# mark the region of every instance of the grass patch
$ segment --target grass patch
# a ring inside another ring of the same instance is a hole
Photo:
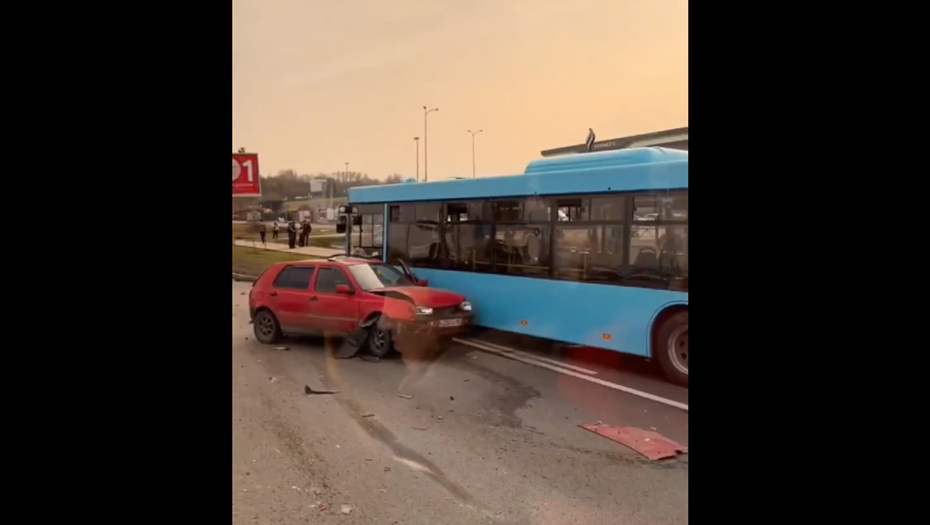
[[[232,245],[232,272],[249,275],[258,276],[270,266],[279,262],[300,261],[314,258],[309,256],[289,253]]]

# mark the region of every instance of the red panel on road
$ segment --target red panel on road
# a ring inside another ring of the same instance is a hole
[[[596,423],[579,425],[580,427],[628,447],[652,460],[656,460],[671,457],[688,452],[687,448],[654,432],[631,427],[617,427]]]

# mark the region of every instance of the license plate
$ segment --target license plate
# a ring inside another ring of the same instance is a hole
[[[463,323],[461,319],[448,319],[444,320],[439,320],[438,325],[440,327],[454,327],[459,326]]]

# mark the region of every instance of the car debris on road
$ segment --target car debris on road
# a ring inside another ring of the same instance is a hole
[[[338,390],[316,390],[312,388],[305,384],[304,391],[305,395],[330,395],[335,394],[339,392]]]

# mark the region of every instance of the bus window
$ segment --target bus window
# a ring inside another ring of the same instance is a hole
[[[557,199],[557,206],[558,213],[557,222],[586,221],[590,219],[589,215],[590,199],[582,199]]]
[[[626,219],[625,210],[626,197],[621,195],[606,197],[596,197],[591,199],[590,209],[591,221],[601,221],[622,222]]]
[[[534,277],[548,277],[550,264],[549,250],[550,238],[548,225],[522,224],[501,224],[496,226],[495,245],[495,253],[496,273]]]
[[[387,261],[391,264],[398,264],[401,259],[405,260],[409,259],[407,252],[407,238],[410,225],[397,223],[392,221],[388,226],[388,257]]]
[[[556,201],[558,214],[555,233],[554,274],[555,278],[575,281],[619,284],[622,279],[620,271],[624,263],[625,252],[623,239],[627,196],[616,195],[605,197],[561,198]]]
[[[389,206],[390,221],[388,225],[388,262],[395,264],[402,259],[412,266],[431,268],[441,267],[440,221],[442,205],[438,203],[425,203],[413,205],[393,205]]]
[[[623,263],[622,225],[607,225],[559,224],[556,231],[555,274],[557,278],[583,282],[620,283],[620,269]]]
[[[442,261],[443,268],[482,273],[489,273],[493,271],[493,245],[491,236],[492,228],[492,206],[486,201],[474,201],[470,202],[446,203],[445,216]]]
[[[679,289],[687,290],[688,260],[688,191],[659,191],[634,196],[633,224],[630,233],[630,265],[625,271],[625,285]]]
[[[494,252],[495,273],[535,277],[550,277],[550,231],[548,207],[545,201],[535,196],[527,199],[494,201],[495,231]]]
[[[663,191],[646,194],[634,195],[634,220],[647,220],[688,221],[688,193],[684,191]]]
[[[440,267],[440,226],[441,204],[435,203],[427,203],[414,206],[415,222],[407,227],[407,261],[410,265],[428,268],[435,268]]]
[[[524,211],[523,220],[530,223],[548,223],[550,218],[550,203],[545,199],[537,197],[529,197],[524,202]]]

